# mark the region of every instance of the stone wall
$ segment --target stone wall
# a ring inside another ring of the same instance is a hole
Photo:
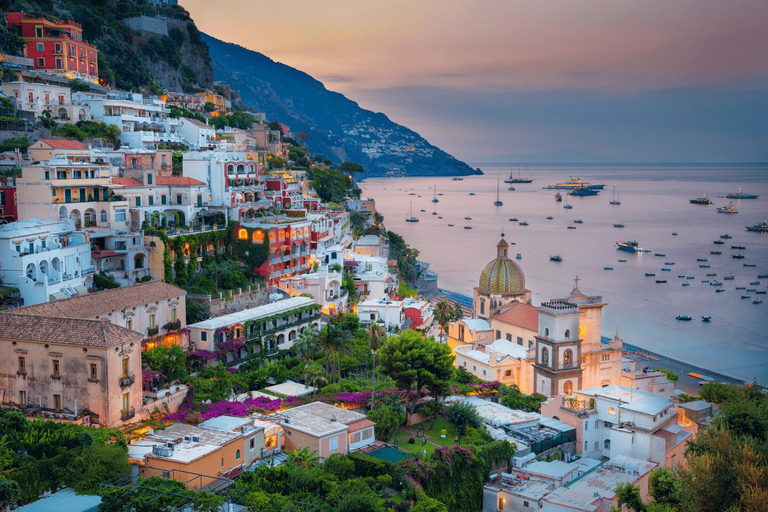
[[[132,30],[137,32],[148,33],[164,36],[168,36],[168,26],[166,18],[141,16],[139,17],[126,18],[122,22]]]
[[[247,289],[242,289],[233,295],[227,296],[222,292],[217,296],[189,294],[186,297],[188,301],[193,300],[201,302],[209,307],[211,318],[233,313],[260,306],[270,302],[269,295],[275,293],[279,293],[284,297],[289,297],[286,293],[274,288],[269,288],[265,286],[254,286]]]

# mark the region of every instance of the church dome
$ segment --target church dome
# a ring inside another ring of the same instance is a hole
[[[507,256],[508,244],[503,238],[497,245],[497,257],[486,265],[480,276],[479,291],[491,294],[522,295],[525,291],[525,279],[521,268]]]

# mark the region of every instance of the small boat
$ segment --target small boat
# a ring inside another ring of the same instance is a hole
[[[499,187],[499,183],[500,177],[497,176],[497,197],[495,201],[494,202],[494,206],[503,206],[503,202],[500,200],[499,191],[500,193]]]
[[[630,252],[636,253],[643,252],[643,249],[636,240],[632,241],[622,242],[617,242],[617,249],[625,251]]]
[[[706,262],[709,261],[705,258],[697,258],[697,261],[700,262]]]
[[[725,235],[721,235],[720,238],[725,240],[730,239],[732,239],[732,236],[728,234],[723,234]]]
[[[616,228],[624,228],[625,226],[624,224],[620,223],[616,224],[613,224],[613,227]]]
[[[695,279],[695,276],[687,276],[686,279],[691,280]]]
[[[743,266],[746,267],[756,267],[756,264],[748,263],[744,263]]]
[[[420,212],[425,213],[426,213],[426,210],[425,209],[421,209]]]
[[[583,187],[571,190],[568,194],[569,195],[580,197],[590,196],[594,196],[599,194],[599,190],[587,187]]]
[[[747,231],[758,232],[768,232],[768,221],[764,221],[758,224],[751,226],[746,226]]]
[[[526,174],[525,178],[523,178],[519,169],[518,170],[518,177],[513,176],[513,171],[511,171],[508,179],[504,180],[505,183],[509,183],[528,184],[533,182],[535,180],[528,178],[528,171],[526,165]]]
[[[740,250],[745,250],[746,248],[745,246],[741,245],[735,245],[731,246],[731,249]]]
[[[438,216],[438,219],[443,219],[443,217],[442,216]]]
[[[734,280],[735,278],[735,276],[731,275],[729,276],[724,276],[723,279],[726,280]]]
[[[610,199],[609,204],[614,205],[619,205],[621,204],[619,194],[616,189],[616,185],[614,183],[611,200]]]
[[[692,204],[707,205],[713,204],[711,200],[704,194],[701,198],[691,199],[688,201]]]
[[[713,273],[715,272],[711,273],[707,273],[706,275],[709,277],[713,277],[717,276],[717,273]]]
[[[549,220],[553,220],[553,217],[551,216],[547,216],[546,219]]]
[[[665,262],[664,265],[669,266],[675,265],[675,262]]]
[[[437,216],[438,214],[438,212],[432,212],[432,216],[433,215]]]
[[[583,220],[579,219],[577,219],[573,221],[574,223],[579,224],[583,224]]]
[[[550,255],[549,257],[551,261],[560,262],[562,261],[562,257],[559,255]]]
[[[628,261],[625,259],[618,259],[620,260],[616,260],[621,263],[625,263]]]
[[[723,283],[715,280],[715,281],[710,282],[710,286],[718,287],[723,285]]]
[[[469,194],[470,196],[474,196],[477,195],[473,192],[470,192]]]
[[[733,257],[731,258],[737,259],[741,259],[745,258],[745,256],[741,254],[736,254],[731,256]]]
[[[706,315],[702,315],[701,317],[702,321],[706,322],[710,322],[711,320],[711,316]]]
[[[678,234],[679,233],[675,232],[670,233],[673,235],[671,236],[678,236]]]
[[[554,197],[555,197],[556,202],[560,202],[562,201],[562,197],[560,193],[558,193],[560,192],[556,193]]]
[[[412,212],[412,204],[411,202],[408,213],[405,220],[407,222],[415,223],[419,222],[419,219],[414,216]]]
[[[566,195],[566,198],[565,203],[563,207],[565,209],[572,209],[573,207],[572,205],[568,204],[568,195]]]
[[[751,295],[747,294],[742,294],[741,297],[741,299],[750,299],[751,297]]]
[[[454,224],[450,224],[449,222],[448,226],[450,227],[454,227]]]
[[[654,253],[654,256],[659,257],[664,257],[667,255],[663,253]]]
[[[412,192],[408,194],[410,195],[411,196],[417,195],[416,194]]]
[[[516,259],[518,259],[518,260],[522,259],[522,257],[521,253],[517,253],[516,255]]]
[[[648,277],[654,277],[657,275],[654,273],[645,273],[645,276]]]
[[[735,208],[732,202],[732,200],[727,206],[719,207],[717,209],[718,213],[731,214],[738,214],[739,212]]]
[[[692,319],[693,318],[689,315],[677,315],[675,318],[680,321],[691,321]]]
[[[521,222],[519,222],[519,225],[522,226],[527,226],[530,224],[525,221]]]
[[[508,219],[512,222],[518,222],[519,220],[519,219],[515,217]]]
[[[467,216],[463,219],[468,220],[472,220],[472,217]]]
[[[459,177],[454,177],[453,176],[452,181],[463,181],[463,178]]]
[[[665,272],[671,272],[671,269],[667,268],[661,268],[660,271]]]
[[[762,304],[763,302],[763,300],[761,299],[756,299],[751,303],[756,304]]]
[[[472,226],[466,225],[465,224],[464,229],[468,230],[472,229]]]
[[[574,226],[567,226],[567,229],[571,229],[573,230],[578,229]]]
[[[667,283],[667,280],[656,280],[655,282],[658,284],[665,283]]]
[[[768,279],[768,274],[758,274],[757,277],[759,279]]]
[[[710,251],[710,254],[713,255],[720,255],[723,253],[720,251]]]
[[[740,187],[737,192],[735,193],[730,193],[725,196],[726,198],[733,199],[757,199],[760,195],[744,193]]]
[[[514,191],[516,190],[514,186],[509,186],[508,189],[510,191]]]
[[[716,240],[712,242],[715,244],[718,245],[722,245],[725,243],[721,240]]]
[[[725,292],[725,289],[721,288],[717,288],[715,291],[716,293],[720,293]]]
[[[614,267],[609,267],[608,266],[604,267],[604,270],[611,270],[612,272],[613,268]]]
[[[432,202],[434,203],[438,203],[439,201],[438,197],[437,199],[436,187],[436,183],[433,188],[433,197]]]
[[[754,288],[748,288],[745,290],[749,293],[756,293],[757,290]]]
[[[701,268],[710,268],[710,265],[708,264],[702,264],[698,266]]]
[[[685,282],[681,284],[683,285],[682,286],[686,287],[691,285],[689,284],[691,283]]]
[[[737,290],[744,290],[747,288],[743,286],[738,286],[734,288]]]
[[[700,281],[703,283],[708,283],[706,284],[710,283],[710,280],[707,279],[705,280]]]
[[[765,294],[768,292],[765,290],[759,290],[754,293],[758,294]]]
[[[687,276],[683,275],[678,275],[679,280],[680,279],[683,279]]]
[[[441,193],[436,194],[439,196],[443,196],[445,194]]]
[[[760,285],[760,282],[758,281],[753,281],[748,284],[755,286]]]

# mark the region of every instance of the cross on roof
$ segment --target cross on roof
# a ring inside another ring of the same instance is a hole
[[[577,274],[574,280],[574,289],[578,289],[578,284],[580,280],[580,279]]]

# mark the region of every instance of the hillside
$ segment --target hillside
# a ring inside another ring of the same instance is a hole
[[[351,161],[361,163],[366,170],[364,177],[381,176],[392,170],[401,170],[408,175],[464,175],[476,173],[472,168],[431,144],[417,133],[390,120],[386,115],[366,110],[341,94],[326,89],[322,83],[305,73],[272,60],[260,53],[203,34],[203,40],[208,44],[216,80],[228,82],[234,89],[239,89],[244,105],[265,112],[269,119],[278,120],[289,126],[294,133],[302,132],[308,135],[306,142],[314,154],[329,158],[336,163]]]

